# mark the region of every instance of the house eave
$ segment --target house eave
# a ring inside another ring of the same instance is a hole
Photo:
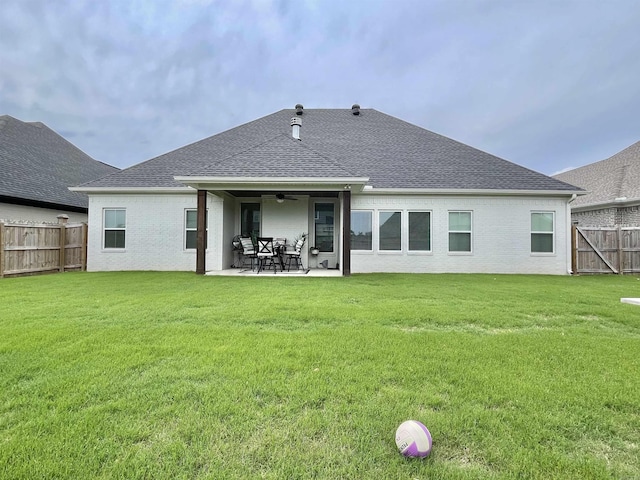
[[[366,195],[381,194],[408,195],[453,195],[476,196],[480,195],[487,196],[562,196],[571,197],[574,195],[583,195],[587,193],[581,190],[529,190],[507,189],[455,189],[449,188],[445,189],[431,188],[375,188],[370,186],[366,186],[361,193]]]
[[[104,193],[113,194],[117,193],[126,194],[138,193],[147,194],[162,194],[171,193],[175,194],[188,193],[195,193],[193,189],[189,187],[84,187],[81,186],[77,187],[68,187],[70,191],[87,193],[90,194],[97,194]]]
[[[611,208],[615,208],[635,206],[640,206],[640,198],[635,198],[633,199],[617,199],[610,201],[577,206],[572,206],[572,212],[577,213],[588,211],[599,210]]]
[[[79,213],[88,213],[88,206],[83,206],[66,204],[53,202],[49,202],[31,199],[9,196],[0,195],[0,203],[4,203],[30,207],[49,209],[62,210]]]
[[[197,190],[208,190],[227,191],[242,190],[271,191],[275,192],[286,190],[329,191],[336,191],[349,190],[353,192],[361,192],[369,180],[369,177],[219,177],[197,176],[175,176],[174,180]]]

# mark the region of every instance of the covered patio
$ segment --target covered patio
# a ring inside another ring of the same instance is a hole
[[[306,232],[308,241],[303,250],[303,261],[312,276],[351,275],[351,224],[351,193],[363,191],[368,178],[358,177],[274,177],[270,178],[242,177],[207,177],[183,176],[174,179],[197,190],[197,225],[196,274],[237,275],[248,274],[231,269],[206,271],[207,195],[214,195],[223,201],[223,218],[217,227],[222,233],[221,251],[215,253],[222,255],[221,265],[232,265],[234,255],[232,239],[237,236],[253,236],[257,230],[260,236],[287,238],[287,244],[295,237]],[[251,226],[247,226],[247,209],[252,206],[254,210],[249,213],[256,218]],[[321,246],[318,256],[309,256],[309,247]],[[321,268],[322,264],[330,268]],[[280,272],[290,274],[294,272]]]

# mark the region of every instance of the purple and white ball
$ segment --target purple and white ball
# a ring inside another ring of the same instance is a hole
[[[400,425],[396,432],[396,444],[401,454],[407,457],[425,457],[430,454],[432,447],[432,438],[428,428],[419,421],[411,420],[407,420]]]

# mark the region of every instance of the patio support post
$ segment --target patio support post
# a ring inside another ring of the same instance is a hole
[[[205,257],[206,251],[206,245],[205,241],[206,237],[206,202],[207,190],[197,190],[197,234],[196,257],[196,274],[204,275],[206,268],[206,261]]]
[[[343,276],[350,276],[351,272],[351,251],[350,238],[351,226],[350,222],[351,214],[351,191],[346,189],[343,193],[343,233],[342,266],[342,270]]]

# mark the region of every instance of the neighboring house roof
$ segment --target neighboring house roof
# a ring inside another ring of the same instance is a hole
[[[292,138],[291,118],[296,116],[296,109],[285,109],[186,146],[126,169],[113,175],[83,185],[81,189],[106,188],[160,188],[185,186],[173,178],[186,176],[223,178],[254,177],[284,178],[299,177],[353,177],[368,179],[367,184],[376,189],[477,190],[558,191],[569,194],[580,190],[575,187],[372,109],[359,109],[359,115],[354,115],[351,109],[304,109],[299,141]]]
[[[0,123],[0,201],[35,206],[48,206],[86,212],[88,205],[88,196],[83,193],[69,191],[68,187],[96,179],[120,170],[95,160],[40,122],[23,122],[8,115],[1,115]]]
[[[577,198],[572,203],[572,208],[579,208],[583,210],[589,207],[603,206],[615,204],[634,203],[640,202],[640,143],[639,141],[607,159],[555,175],[556,179],[576,185],[586,190],[587,194]]]

